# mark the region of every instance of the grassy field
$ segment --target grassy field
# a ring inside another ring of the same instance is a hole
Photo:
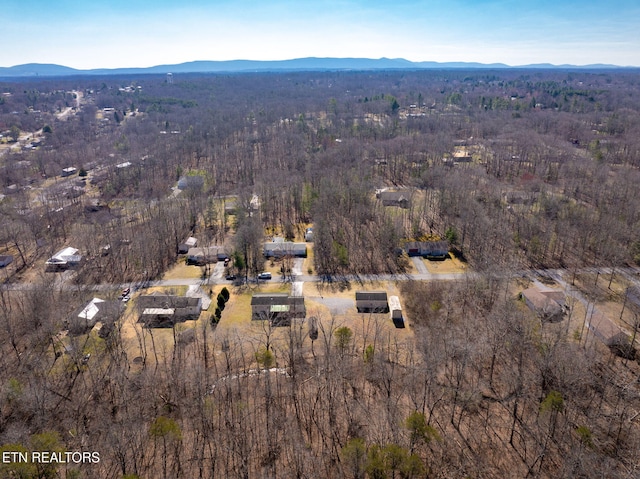
[[[202,277],[203,268],[199,266],[187,265],[182,258],[179,258],[176,264],[164,274],[162,279],[166,280],[179,279],[197,279]],[[211,265],[212,269],[216,265]]]
[[[449,253],[449,259],[442,261],[437,261],[423,260],[426,266],[428,271],[433,274],[465,273],[468,267],[462,262]]]

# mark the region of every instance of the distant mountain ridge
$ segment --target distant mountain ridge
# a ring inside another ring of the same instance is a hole
[[[305,71],[366,70],[392,70],[405,69],[410,70],[433,69],[611,69],[636,68],[602,64],[584,65],[553,65],[549,63],[512,66],[501,63],[486,64],[473,62],[436,62],[432,61],[414,62],[400,58],[396,59],[382,58],[378,59],[360,58],[325,58],[309,57],[289,60],[267,61],[245,60],[215,61],[194,61],[177,64],[138,68],[95,69],[81,70],[60,65],[32,63],[7,67],[0,67],[0,77],[35,77],[91,75],[161,74],[172,73],[216,73],[249,72]]]

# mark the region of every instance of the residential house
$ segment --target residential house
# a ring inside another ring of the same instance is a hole
[[[66,177],[74,175],[77,171],[78,170],[74,167],[65,167],[67,168],[63,168],[61,174],[62,177]]]
[[[507,204],[516,204],[529,205],[533,204],[537,200],[539,195],[535,192],[515,191],[509,191],[504,194],[504,199]]]
[[[194,247],[188,249],[186,263],[189,265],[203,265],[217,262],[218,261],[223,261],[229,257],[223,246],[210,246],[208,247]]]
[[[285,326],[290,325],[292,319],[304,319],[306,316],[306,310],[303,297],[291,296],[285,293],[257,293],[252,296],[251,304],[252,310],[252,320],[268,320],[273,326]]]
[[[564,292],[550,289],[546,290],[541,290],[535,287],[532,287],[522,291],[521,296],[529,308],[537,314],[542,320],[551,322],[562,321],[565,310],[565,297]]]
[[[70,247],[66,247],[56,253],[45,262],[45,271],[51,272],[62,271],[76,267],[81,263],[82,257],[77,249]]]
[[[618,326],[615,323],[600,312],[597,312],[588,319],[587,327],[593,334],[599,340],[606,345],[611,348],[619,347],[626,343],[630,347],[630,337]]]
[[[410,257],[417,256],[421,256],[430,259],[445,259],[449,257],[449,245],[447,241],[426,241],[422,242],[409,242],[405,244],[405,250]]]
[[[425,243],[422,252],[422,256],[428,259],[434,260],[438,259],[440,260],[449,258],[449,243],[446,241],[429,241]]]
[[[237,197],[228,197],[224,199],[224,210],[225,214],[231,215],[235,215],[238,206],[238,202]]]
[[[198,320],[202,307],[202,298],[171,295],[153,294],[138,297],[136,303],[138,309],[140,313],[139,322],[143,323],[146,327],[172,327],[177,323],[189,320]]]
[[[91,330],[98,322],[102,323],[102,327],[105,328],[104,333],[112,330],[115,322],[119,319],[121,314],[124,309],[124,302],[115,300],[109,301],[94,297],[88,304],[73,314],[66,322],[66,327],[71,335],[78,335],[85,334]],[[100,332],[99,336],[104,337]]]
[[[212,299],[202,287],[198,285],[189,285],[187,290],[185,296],[192,298],[201,298],[201,311],[207,311],[212,302]]]
[[[396,191],[391,191],[385,190],[377,193],[377,198],[381,200],[383,206],[393,206],[402,208],[406,209],[410,207],[411,201],[411,195],[408,190]]]
[[[267,242],[263,244],[263,253],[266,258],[280,258],[288,256],[291,257],[301,257],[303,258],[307,256],[307,247],[306,243],[295,243],[283,240],[284,238],[275,237],[271,242]]]
[[[389,305],[386,291],[356,291],[355,295],[357,311],[361,313],[371,312],[372,313],[389,313]]]
[[[202,190],[204,183],[204,177],[200,175],[187,175],[183,176],[178,180],[177,187],[180,190],[188,190],[186,189],[197,191]]]

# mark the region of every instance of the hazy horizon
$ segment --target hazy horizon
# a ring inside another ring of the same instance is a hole
[[[186,3],[142,0],[132,3],[116,0],[89,4],[76,0],[61,0],[55,3],[38,0],[8,0],[2,11],[4,19],[0,39],[5,45],[13,45],[0,53],[0,66],[7,67],[30,63],[51,63],[78,69],[147,67],[196,61],[250,60],[285,60],[310,57],[361,58],[401,58],[411,61],[502,63],[513,66],[541,63],[582,65],[611,64],[622,66],[640,66],[640,33],[637,28],[640,5],[631,0],[620,0],[614,8],[597,1],[541,0],[530,6],[513,0],[394,1],[332,0],[324,2],[277,0],[267,2],[247,1],[190,1]]]

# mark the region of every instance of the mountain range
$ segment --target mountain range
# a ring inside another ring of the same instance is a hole
[[[188,73],[256,72],[299,71],[373,70],[385,70],[456,69],[616,69],[627,68],[614,65],[599,64],[587,65],[555,65],[546,63],[512,66],[501,63],[488,64],[471,62],[413,62],[403,59],[382,58],[378,59],[358,58],[322,58],[311,57],[288,60],[270,61],[241,60],[221,61],[196,61],[170,65],[163,65],[141,68],[96,69],[82,70],[55,64],[32,63],[7,67],[0,67],[0,77],[13,77],[101,75]]]

